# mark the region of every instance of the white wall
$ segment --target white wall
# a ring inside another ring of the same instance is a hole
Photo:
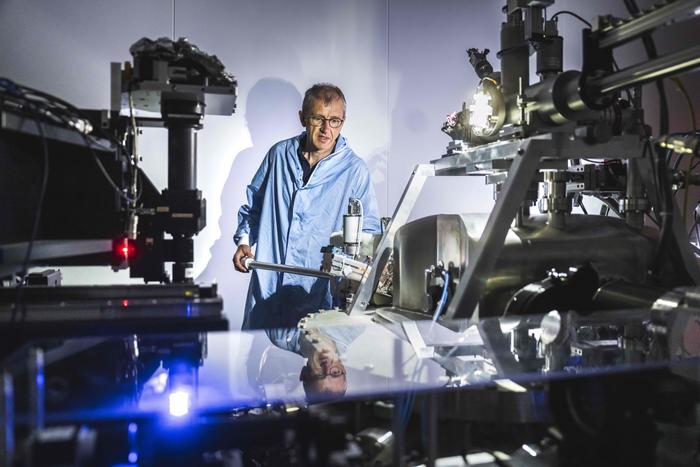
[[[489,48],[496,69],[502,2],[471,0],[309,0],[223,1],[166,0],[109,2],[81,0],[1,0],[0,11],[0,75],[56,95],[84,108],[109,107],[109,62],[131,60],[127,48],[140,37],[185,36],[202,49],[218,56],[239,81],[239,106],[233,117],[207,117],[199,138],[198,185],[207,199],[208,225],[195,240],[195,271],[200,281],[218,281],[232,328],[239,326],[249,276],[234,272],[230,262],[237,209],[243,201],[245,187],[270,144],[300,131],[296,115],[303,91],[316,81],[331,81],[342,87],[348,99],[348,119],[344,132],[353,147],[370,165],[382,215],[391,215],[414,165],[440,157],[450,139],[439,131],[446,115],[460,108],[462,101],[470,97],[477,80],[466,58],[466,48]],[[413,218],[439,212],[487,212],[492,206],[491,189],[478,177],[431,180],[414,210]],[[164,130],[146,130],[142,143],[143,166],[158,187],[164,187],[167,172]],[[590,21],[596,13],[626,16],[621,2],[559,0],[549,13],[570,8]],[[580,68],[580,23],[564,15],[558,24],[565,41],[565,69]],[[671,130],[689,130],[688,109],[681,95],[667,84],[672,113]],[[69,281],[87,282],[126,281],[125,275],[91,269],[67,270]],[[675,41],[698,43],[698,21],[682,26],[678,36],[656,35],[660,51],[669,50]],[[656,94],[652,86],[645,87],[648,121],[656,128]],[[634,44],[617,56],[621,66],[643,57],[640,46]],[[696,103],[700,92],[695,73],[684,80]]]

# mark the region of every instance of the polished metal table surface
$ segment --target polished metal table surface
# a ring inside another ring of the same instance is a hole
[[[31,405],[24,395],[43,391],[46,421],[183,415],[232,411],[275,404],[303,405],[310,401],[387,397],[429,390],[481,388],[487,386],[517,392],[534,383],[571,377],[665,368],[697,377],[700,366],[697,356],[700,328],[696,321],[686,319],[683,329],[676,332],[682,342],[660,344],[655,351],[639,352],[612,339],[591,338],[587,330],[598,324],[617,325],[640,323],[649,312],[643,310],[588,317],[547,315],[543,327],[543,316],[483,320],[476,326],[463,321],[445,325],[428,321],[406,321],[382,325],[368,317],[349,317],[332,312],[301,323],[302,329],[259,331],[236,331],[164,335],[118,336],[34,341],[5,359],[2,367],[14,377],[17,423],[27,419]],[[300,380],[315,358],[317,365],[310,380],[327,379],[335,384],[331,390],[305,384]],[[550,347],[548,357],[538,350],[543,342],[556,343],[557,339],[568,339],[564,356],[558,359]],[[43,349],[43,370],[33,374],[28,359],[36,356],[35,348]],[[653,339],[640,339],[653,346]]]

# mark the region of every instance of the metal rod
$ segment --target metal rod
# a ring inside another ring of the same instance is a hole
[[[334,277],[332,274],[322,271],[309,268],[280,264],[261,262],[249,259],[244,262],[247,269],[256,269],[273,271],[299,275],[309,276],[323,278],[330,278]]]
[[[686,12],[690,18],[695,9],[700,6],[700,0],[677,0],[636,18],[630,20],[619,26],[614,27],[607,31],[602,31],[599,41],[600,47],[612,47],[621,45],[638,37],[649,31],[661,26],[680,15]]]
[[[590,80],[585,87],[590,87],[601,94],[606,94],[646,83],[672,75],[678,74],[696,67],[700,66],[700,44],[695,46],[670,54],[632,66],[598,79]]]

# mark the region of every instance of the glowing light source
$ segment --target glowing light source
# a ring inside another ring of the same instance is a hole
[[[522,449],[530,455],[534,457],[537,457],[537,452],[529,446],[527,444],[523,444],[522,447]]]
[[[174,391],[169,394],[169,412],[171,416],[178,417],[183,417],[189,413],[190,405],[190,392],[180,389]]]
[[[476,134],[480,134],[490,126],[494,108],[491,105],[491,96],[487,93],[480,89],[474,94],[474,101],[469,107],[470,115],[469,122],[473,130]]]
[[[125,237],[126,238],[113,239],[113,254],[118,261],[128,261],[134,258],[136,251],[136,247],[134,242]]]
[[[135,464],[138,460],[138,454],[135,452],[130,452],[128,455],[128,461],[133,464],[134,462]]]
[[[133,245],[128,242],[130,241],[126,238],[124,238],[122,244],[120,248],[120,252],[121,254],[124,259],[128,259],[132,256],[134,249]]]

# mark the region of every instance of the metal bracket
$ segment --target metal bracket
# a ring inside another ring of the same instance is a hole
[[[529,187],[540,162],[539,154],[532,149],[537,146],[532,144],[532,140],[524,140],[514,152],[520,155],[515,158],[479,241],[476,250],[459,282],[445,315],[447,319],[469,318],[473,313],[485,286],[489,275],[497,259],[509,228]]]
[[[435,169],[433,164],[419,164],[415,168],[394,212],[392,219],[381,240],[375,252],[373,262],[367,269],[360,283],[358,290],[348,311],[350,315],[359,314],[365,312],[379,280],[379,275],[383,270],[388,260],[394,244],[394,238],[398,229],[405,224],[428,177],[435,176]]]
[[[509,166],[507,176],[493,210],[490,215],[481,238],[444,316],[448,319],[470,318],[473,313],[500,252],[509,228],[533,180],[538,169],[549,167],[552,163],[565,164],[567,159],[574,159],[588,156],[607,159],[635,159],[640,157],[643,145],[637,135],[622,135],[601,144],[591,144],[565,133],[551,133],[520,140],[500,141],[481,146],[466,149],[458,153],[416,166],[398,204],[391,222],[375,253],[373,263],[368,267],[349,310],[349,314],[360,314],[365,312],[393,246],[394,238],[399,228],[405,224],[428,176],[440,176],[489,175],[495,172],[482,170],[483,166],[497,162],[507,162]],[[477,313],[472,319],[479,318]]]

